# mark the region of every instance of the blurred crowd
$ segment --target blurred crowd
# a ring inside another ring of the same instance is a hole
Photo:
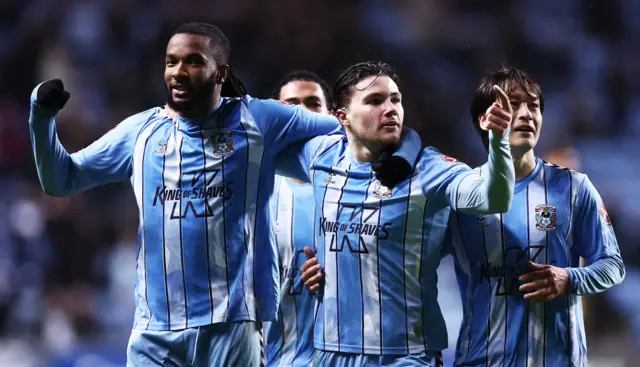
[[[640,237],[640,196],[635,193],[640,176],[636,145],[640,140],[640,12],[640,2],[632,0],[522,0],[482,2],[471,0],[331,0],[308,2],[289,0],[256,1],[140,0],[3,0],[0,4],[0,188],[0,315],[0,365],[121,365],[133,318],[133,283],[135,279],[137,208],[128,182],[93,189],[72,198],[53,198],[42,194],[33,161],[28,130],[29,96],[35,85],[48,78],[61,78],[73,96],[56,121],[60,139],[70,153],[86,146],[129,115],[165,103],[167,93],[163,83],[164,51],[171,30],[183,21],[208,21],[221,27],[232,43],[231,61],[252,95],[265,98],[282,74],[292,69],[310,69],[331,83],[343,67],[362,60],[383,60],[393,65],[400,75],[407,125],[419,131],[425,142],[474,166],[484,161],[485,153],[468,117],[469,103],[480,78],[508,63],[532,73],[539,80],[546,99],[541,143],[535,153],[555,163],[587,173],[605,200],[614,224],[627,270],[627,279],[608,293],[587,299],[587,327],[591,361],[606,360],[605,366],[620,365],[640,343],[640,252],[636,246]],[[457,295],[455,283],[444,281],[440,291]]]

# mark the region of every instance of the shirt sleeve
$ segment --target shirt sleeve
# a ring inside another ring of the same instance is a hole
[[[345,134],[344,130],[336,117],[326,114],[311,112],[299,106],[288,105],[278,101],[251,98],[248,103],[251,114],[253,115],[265,141],[265,147],[272,147],[278,152],[293,144],[321,135]],[[403,128],[402,140],[393,155],[401,157],[413,167],[422,148],[422,140],[415,130]]]
[[[290,177],[306,182],[311,182],[311,170],[314,158],[318,156],[323,151],[331,148],[332,145],[339,143],[341,139],[346,139],[346,137],[339,135],[331,136],[319,136],[308,141],[295,144],[288,148],[278,155],[276,162],[276,173],[283,176]]]
[[[468,214],[485,214],[502,213],[508,211],[512,200],[515,181],[515,175],[507,133],[504,137],[496,137],[490,132],[489,156],[485,175],[481,175],[474,172],[466,165],[460,163],[456,160],[443,155],[441,160],[435,160],[430,167],[422,170],[423,180],[423,188],[427,189],[435,184],[436,189],[434,194],[445,201],[455,210]]]
[[[575,211],[573,217],[573,228],[574,250],[587,261],[588,265],[582,268],[578,267],[566,268],[571,282],[571,292],[581,296],[600,293],[621,282],[625,275],[625,268],[623,263],[615,234],[604,204],[599,194],[586,175],[577,193]]]
[[[319,135],[344,134],[343,130],[338,120],[333,116],[326,114],[311,112],[299,106],[288,105],[274,100],[263,100],[254,98],[250,98],[248,103],[249,109],[259,129],[262,133],[266,149],[273,148],[276,152],[280,152],[289,146],[309,139]]]
[[[132,160],[133,150],[139,129],[151,116],[156,109],[150,110],[128,118],[89,146],[73,154],[69,154],[61,144],[56,133],[55,112],[49,110],[43,106],[37,104],[36,98],[38,86],[32,92],[29,124],[32,147],[39,177],[43,190],[47,193],[54,196],[70,196],[84,190],[106,183],[126,180],[132,174]]]

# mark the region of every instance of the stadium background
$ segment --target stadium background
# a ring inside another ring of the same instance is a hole
[[[604,198],[615,226],[628,274],[625,282],[608,293],[588,299],[587,332],[592,366],[637,365],[636,352],[640,344],[640,252],[637,245],[640,238],[640,197],[636,192],[640,175],[636,146],[640,139],[640,2],[633,0],[520,0],[516,1],[434,0],[215,1],[121,0],[3,0],[0,4],[0,268],[0,366],[123,366],[125,347],[132,324],[137,210],[129,183],[109,185],[68,199],[46,197],[39,188],[27,129],[29,93],[38,82],[51,77],[62,78],[73,97],[57,120],[61,140],[70,153],[85,146],[129,115],[164,103],[166,97],[162,76],[164,51],[170,30],[182,21],[205,20],[220,26],[232,42],[232,62],[253,96],[268,96],[277,78],[290,69],[307,68],[332,82],[339,71],[354,62],[377,59],[391,63],[400,73],[407,125],[419,131],[424,141],[474,166],[485,161],[485,154],[468,118],[468,105],[478,79],[507,62],[531,72],[540,81],[546,100],[542,138],[537,153],[556,163],[587,172]],[[441,280],[441,301],[452,319],[458,318],[456,281],[446,276]]]

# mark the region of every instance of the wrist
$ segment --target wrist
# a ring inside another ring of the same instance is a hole
[[[489,137],[489,144],[494,147],[510,146],[509,145],[509,137],[510,129],[507,129],[503,135],[499,135],[495,134],[491,129],[488,133]]]
[[[55,116],[56,116],[58,111],[42,105],[32,101],[30,110],[31,116],[30,120],[29,120],[32,125],[48,125]]]
[[[577,293],[577,277],[576,272],[577,270],[573,268],[567,267],[568,268],[563,268],[561,269],[565,270],[568,276],[567,293],[573,294]]]

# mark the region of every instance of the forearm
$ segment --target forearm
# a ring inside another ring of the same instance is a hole
[[[577,295],[582,296],[592,295],[600,293],[622,282],[625,276],[625,270],[623,262],[619,254],[600,259],[586,267],[564,268],[568,273],[570,280],[570,292]]]
[[[54,118],[51,114],[36,107],[32,106],[30,115],[29,124],[32,147],[38,174],[43,191],[53,196],[68,196],[75,193],[71,185],[74,164],[71,158],[59,141],[56,131]]]
[[[487,167],[488,172],[481,177],[477,175],[469,175],[462,179],[457,190],[456,203],[456,209],[467,214],[482,214],[503,213],[508,211],[513,197],[513,193],[515,182],[515,174],[508,137],[508,131],[502,138],[494,136],[490,131],[489,157]]]

